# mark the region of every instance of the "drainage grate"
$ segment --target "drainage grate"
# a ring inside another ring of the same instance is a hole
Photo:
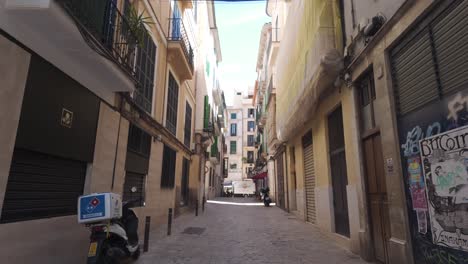
[[[182,233],[183,234],[191,234],[200,235],[204,232],[206,228],[194,227],[189,227],[185,229]]]

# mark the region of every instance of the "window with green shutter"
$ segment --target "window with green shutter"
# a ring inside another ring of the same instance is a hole
[[[236,154],[237,152],[236,148],[237,146],[236,141],[230,141],[230,154]]]
[[[205,95],[204,100],[204,128],[205,130],[209,130],[210,128],[210,121],[211,111],[211,107],[209,103],[209,99],[208,95]]]
[[[215,136],[214,139],[215,139],[214,142],[211,147],[211,157],[216,157],[218,154],[218,136]]]

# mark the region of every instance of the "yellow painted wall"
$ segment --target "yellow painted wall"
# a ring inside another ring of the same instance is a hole
[[[295,14],[288,16],[285,26],[284,34],[278,56],[277,67],[278,79],[277,96],[277,116],[278,138],[286,140],[290,140],[290,133],[285,128],[296,122],[297,117],[292,117],[297,113],[301,115],[299,119],[302,120],[302,112],[297,112],[299,107],[304,107],[297,104],[298,100],[304,95],[304,91],[314,88],[308,86],[309,82],[316,71],[322,56],[329,51],[333,49],[342,50],[341,35],[341,25],[339,22],[339,14],[338,1],[323,0],[309,1],[292,1],[289,12]]]

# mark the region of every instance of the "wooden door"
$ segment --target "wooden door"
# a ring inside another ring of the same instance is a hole
[[[278,204],[280,208],[285,209],[285,201],[284,182],[284,173],[283,154],[285,153],[281,153],[278,157],[277,162],[277,196]]]
[[[347,174],[344,137],[343,124],[342,109],[341,106],[333,112],[328,118],[330,161],[332,182],[333,194],[333,199],[335,222],[335,232],[342,235],[349,237],[350,233],[347,197]]]
[[[367,198],[369,206],[369,214],[371,230],[374,248],[375,259],[383,263],[387,263],[388,257],[387,243],[390,237],[390,231],[388,209],[388,204],[382,151],[380,134],[375,134],[369,137],[368,137],[363,140],[365,171],[367,190]]]

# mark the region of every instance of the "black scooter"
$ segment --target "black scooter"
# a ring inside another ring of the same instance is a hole
[[[138,236],[138,218],[130,207],[133,204],[140,201],[140,199],[124,202],[122,205],[122,217],[118,219],[88,225],[91,231],[90,242],[87,263],[90,264],[110,264],[126,262],[130,259],[137,260],[140,255],[140,250]]]
[[[261,189],[262,197],[262,201],[263,199],[264,205],[265,207],[269,207],[271,202],[271,198],[269,196],[269,187],[264,188],[266,189]]]

